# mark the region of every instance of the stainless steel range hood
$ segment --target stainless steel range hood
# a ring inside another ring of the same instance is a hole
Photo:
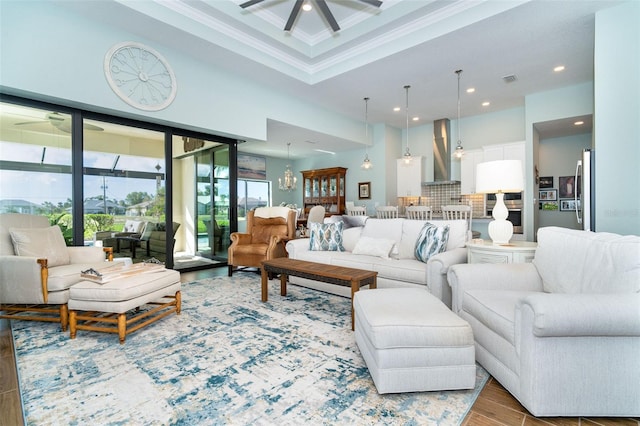
[[[450,120],[446,118],[435,120],[433,124],[434,128],[433,152],[434,156],[434,182],[427,182],[426,185],[442,185],[459,183],[459,181],[452,180],[451,160],[451,143]]]

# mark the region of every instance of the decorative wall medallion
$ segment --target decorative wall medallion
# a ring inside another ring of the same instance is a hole
[[[158,111],[164,109],[172,103],[176,95],[177,89],[177,83],[175,75],[166,59],[154,49],[137,42],[123,42],[115,45],[107,52],[104,62],[104,70],[108,83],[112,89],[120,98],[133,107],[147,111]]]

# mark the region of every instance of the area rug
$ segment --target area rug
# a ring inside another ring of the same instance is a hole
[[[119,344],[116,334],[80,331],[73,341],[54,324],[12,321],[21,391],[27,423],[31,425],[57,424],[76,425],[94,424],[107,425],[321,425],[332,424],[371,425],[456,425],[462,421],[489,376],[479,365],[475,389],[466,391],[433,392],[381,395],[377,393],[350,329],[350,300],[292,285],[286,297],[279,296],[279,282],[271,281],[268,302],[260,302],[260,281],[257,275],[238,274],[232,278],[220,277],[182,284],[182,315],[172,315],[128,336],[124,345]]]

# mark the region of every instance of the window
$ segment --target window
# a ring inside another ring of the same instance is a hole
[[[271,206],[271,182],[267,181],[247,180],[241,180],[239,179],[237,184],[238,198],[238,220],[244,220],[246,217],[246,212],[257,207]]]

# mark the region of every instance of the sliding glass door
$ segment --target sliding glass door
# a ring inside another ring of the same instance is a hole
[[[164,133],[130,126],[85,119],[83,123],[84,150],[83,155],[83,205],[86,243],[113,247],[115,257],[131,257],[135,263],[153,258],[167,262],[167,239],[169,243],[169,253],[173,252],[179,225],[168,227],[166,223],[165,210],[166,179],[165,174]]]
[[[21,213],[47,216],[52,224],[60,224],[68,245],[72,244],[74,223],[71,209],[73,201],[72,194],[72,184],[71,115],[59,111],[34,108],[6,103],[0,103],[0,213]]]
[[[226,264],[231,226],[235,226],[235,205],[230,205],[231,194],[235,192],[235,164],[230,165],[230,151],[235,156],[235,140],[220,136],[184,131],[170,127],[111,116],[0,94],[0,213],[22,213],[46,215],[52,224],[60,225],[68,245],[113,246],[116,257],[131,257],[136,262],[155,257],[175,269]]]
[[[220,142],[187,136],[174,135],[172,148],[173,154],[174,198],[173,217],[182,217],[185,224],[185,243],[183,249],[176,257],[176,268],[180,269],[214,265],[225,266],[230,233],[229,184],[229,146]]]
[[[220,147],[200,152],[195,156],[196,168],[196,192],[197,196],[196,207],[197,218],[199,225],[199,232],[197,242],[197,250],[205,257],[219,261],[227,259],[227,250],[230,244],[229,235],[230,226],[229,193],[229,150],[225,145]]]

